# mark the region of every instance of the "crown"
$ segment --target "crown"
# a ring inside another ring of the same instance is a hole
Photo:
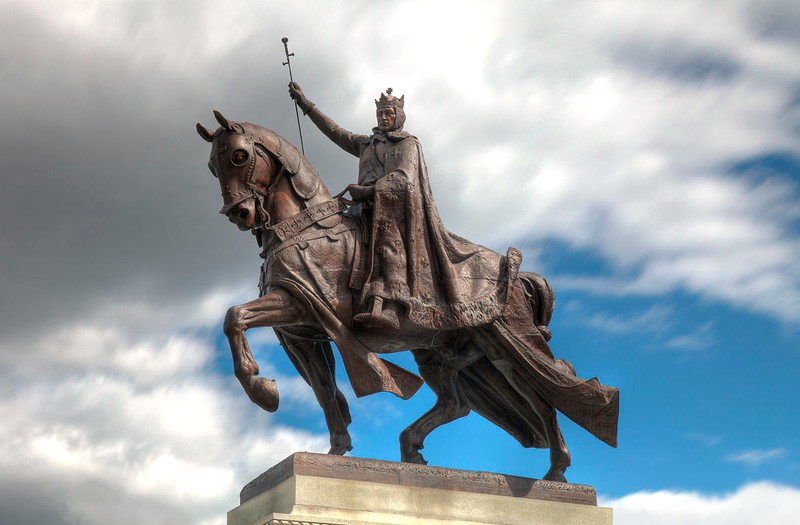
[[[386,93],[381,93],[379,100],[375,100],[376,108],[381,109],[379,108],[390,107],[397,109],[403,109],[404,105],[404,95],[399,98],[392,95],[393,89],[390,87],[386,89]]]

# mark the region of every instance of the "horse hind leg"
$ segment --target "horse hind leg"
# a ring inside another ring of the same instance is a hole
[[[299,374],[312,389],[324,415],[330,438],[330,447],[329,454],[342,455],[352,450],[352,441],[347,428],[351,422],[351,417],[347,400],[337,386],[335,375],[335,362],[330,343],[326,341],[316,341],[292,336],[278,329],[276,332],[280,342]]]
[[[414,350],[413,353],[419,367],[420,374],[437,397],[436,402],[433,407],[403,431],[400,436],[401,461],[409,463],[428,464],[419,451],[424,448],[424,439],[434,430],[439,427],[469,414],[470,408],[468,401],[458,378],[458,370],[453,361],[442,357],[443,352],[436,350]]]
[[[550,319],[555,301],[551,287],[541,277],[537,276],[542,282],[537,283],[527,279],[521,280],[530,293],[526,295],[520,287],[514,289],[502,319],[496,321],[480,332],[485,338],[483,346],[491,362],[505,377],[509,384],[524,400],[541,422],[550,452],[550,468],[542,479],[566,482],[565,472],[571,463],[571,457],[558,424],[556,409],[539,394],[526,370],[531,366],[523,356],[527,351],[540,354],[547,359],[554,358],[547,342],[549,330],[543,333]],[[558,360],[557,365],[561,367],[564,373],[574,375],[574,370],[566,361]],[[529,301],[528,296],[537,297],[538,301]]]
[[[514,389],[523,397],[536,415],[541,420],[550,452],[550,468],[542,479],[554,481],[567,482],[565,471],[571,464],[571,456],[565,442],[557,420],[556,409],[545,400],[541,396],[514,368],[510,362],[503,360],[493,361],[494,366],[500,370]]]
[[[544,480],[558,481],[566,483],[567,479],[565,475],[566,470],[571,464],[571,456],[564,439],[558,423],[556,410],[537,393],[534,392],[536,399],[532,401],[532,405],[537,405],[534,409],[542,420],[547,440],[549,445],[550,457],[550,467],[543,477]]]

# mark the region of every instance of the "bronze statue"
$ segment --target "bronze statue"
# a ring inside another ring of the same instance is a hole
[[[419,451],[429,432],[474,410],[508,432],[526,447],[550,448],[550,467],[543,479],[565,481],[564,472],[572,461],[556,420],[556,408],[605,443],[617,446],[618,389],[578,378],[568,361],[554,358],[547,341],[555,299],[550,285],[539,274],[520,272],[521,254],[513,247],[504,256],[446,231],[433,202],[419,140],[402,130],[404,98],[395,98],[388,89],[376,102],[378,125],[370,136],[353,134],[339,127],[310,102],[294,82],[289,92],[301,108],[330,139],[360,159],[358,184],[347,186],[356,204],[330,194],[306,156],[275,132],[249,123],[231,121],[214,111],[220,127],[213,132],[197,124],[198,134],[213,145],[209,165],[221,186],[224,204],[221,212],[243,231],[253,231],[261,248],[262,266],[259,299],[229,309],[223,326],[232,351],[235,373],[251,400],[269,412],[277,410],[279,397],[275,382],[260,377],[244,332],[253,327],[273,327],[283,348],[320,403],[329,429],[332,454],[343,454],[352,449],[348,427],[350,419],[348,404],[336,385],[331,341],[337,345],[355,394],[359,397],[384,390],[407,400],[421,387],[421,378],[375,355],[411,350],[424,380],[438,397],[433,407],[400,434],[401,459],[405,462],[426,463]]]
[[[496,254],[448,232],[441,221],[433,199],[421,146],[417,138],[402,129],[405,121],[404,97],[394,97],[390,88],[375,101],[377,125],[369,136],[355,134],[340,127],[306,98],[298,84],[290,83],[290,93],[303,111],[327,137],[347,152],[359,158],[358,183],[347,188],[361,210],[365,226],[369,228],[366,271],[354,321],[358,325],[389,330],[399,330],[401,316],[427,328],[438,329],[483,325],[496,317],[503,306],[496,296],[504,293],[503,288],[483,277],[498,274]]]

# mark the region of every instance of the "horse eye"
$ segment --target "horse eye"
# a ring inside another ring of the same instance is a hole
[[[234,151],[231,157],[231,162],[236,166],[240,166],[244,165],[247,161],[249,156],[245,150],[239,149]]]

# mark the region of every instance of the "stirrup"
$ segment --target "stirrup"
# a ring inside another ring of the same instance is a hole
[[[358,314],[353,318],[354,324],[359,325],[366,328],[390,331],[395,331],[399,330],[400,326],[399,318],[395,302],[388,302],[387,308],[383,308],[384,298],[376,296],[373,300],[373,306],[370,312],[362,313]]]

